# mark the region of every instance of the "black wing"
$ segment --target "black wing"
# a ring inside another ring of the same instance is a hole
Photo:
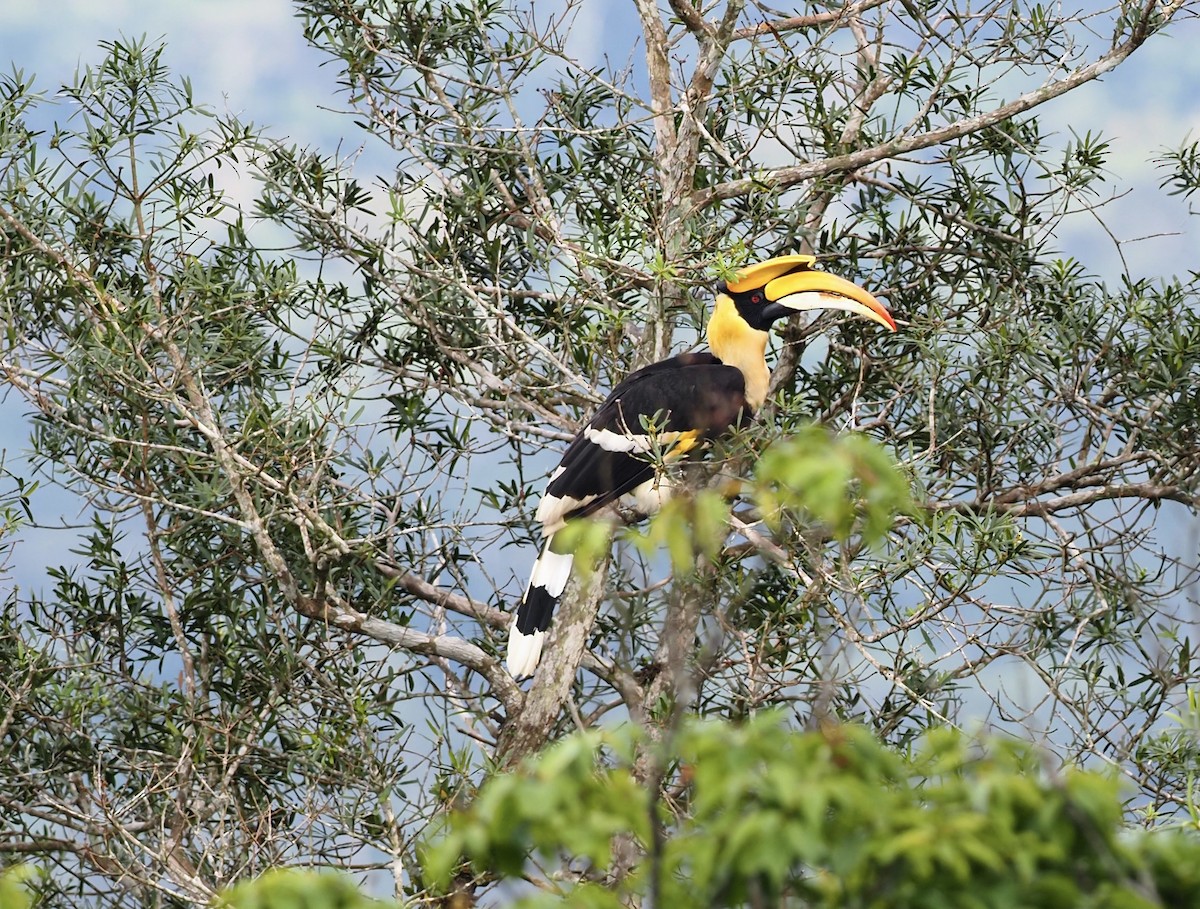
[[[600,509],[654,476],[654,466],[644,447],[617,451],[623,440],[647,440],[646,420],[651,420],[665,450],[671,447],[672,434],[686,434],[680,448],[687,449],[716,438],[748,414],[743,373],[707,353],[688,353],[655,363],[631,374],[617,386],[578,436],[571,442],[547,488],[539,514],[544,523],[587,515]]]

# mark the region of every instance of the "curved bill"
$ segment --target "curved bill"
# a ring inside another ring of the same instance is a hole
[[[732,279],[725,283],[731,292],[739,293],[762,287],[785,273],[798,268],[809,268],[816,262],[815,257],[810,255],[791,254],[773,258],[739,269]]]
[[[887,308],[874,296],[854,283],[835,275],[813,270],[805,270],[776,277],[765,285],[765,294],[772,306],[798,311],[822,309],[836,309],[846,311],[874,321],[895,332],[898,327]]]

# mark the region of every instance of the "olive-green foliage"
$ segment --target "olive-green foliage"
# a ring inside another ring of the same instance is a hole
[[[29,909],[32,903],[31,894],[25,883],[32,876],[32,871],[26,866],[19,865],[0,871],[0,909]]]
[[[349,878],[342,875],[284,868],[270,871],[255,879],[238,884],[220,895],[216,902],[216,909],[386,909],[397,906],[394,902],[379,901],[365,897]]]
[[[909,480],[888,450],[859,432],[837,435],[816,424],[799,428],[795,434],[770,445],[756,463],[752,484],[734,484],[773,531],[786,522],[803,525],[810,532],[822,532],[843,543],[856,533],[867,545],[879,544],[898,516],[911,513],[914,507]],[[624,534],[646,556],[665,548],[676,578],[687,578],[695,568],[697,553],[711,560],[718,556],[729,532],[727,520],[731,504],[722,490],[710,488],[670,497],[644,528],[628,527]],[[585,570],[601,558],[611,544],[608,522],[582,519],[573,521],[556,537],[556,547],[576,553],[577,563]]]
[[[843,540],[858,528],[867,544],[878,543],[892,525],[897,515],[911,510],[913,506],[909,484],[893,458],[885,449],[865,435],[854,433],[834,435],[822,427],[814,425],[802,429],[786,439],[770,446],[756,465],[755,498],[768,524],[778,527],[781,509],[800,511],[810,525],[815,522],[827,528],[835,538]]]
[[[63,536],[32,543],[50,563],[43,578],[0,579],[0,863],[14,854],[55,873],[40,883],[47,905],[73,905],[72,880],[118,880],[116,903],[160,871],[145,871],[139,846],[107,829],[54,825],[51,805],[112,803],[139,792],[139,808],[106,814],[143,832],[171,828],[214,860],[192,857],[198,875],[212,886],[305,856],[281,846],[305,821],[311,783],[329,787],[329,816],[350,815],[357,830],[379,835],[378,793],[391,791],[405,761],[385,758],[378,780],[353,758],[383,746],[403,749],[403,726],[381,702],[397,702],[400,687],[383,680],[359,685],[382,664],[359,653],[331,658],[322,629],[285,607],[242,520],[249,501],[300,586],[328,583],[345,596],[376,601],[387,580],[374,571],[375,593],[342,574],[359,556],[302,533],[287,501],[303,494],[310,515],[354,539],[372,520],[320,492],[331,472],[346,476],[349,457],[330,467],[331,422],[320,415],[320,391],[297,407],[296,387],[315,380],[301,367],[290,332],[299,286],[295,259],[263,252],[219,180],[255,156],[259,132],[194,101],[188,80],[169,73],[164,45],[124,39],[111,42],[56,95],[65,103],[52,112],[21,73],[0,77],[0,316],[6,393],[26,374],[48,385],[30,399],[29,459],[20,468],[47,481],[15,475],[15,456],[0,468],[0,573],[25,526],[73,525]],[[201,424],[256,475],[245,484],[221,468]],[[47,507],[38,490],[63,485],[82,494]],[[321,550],[320,569],[296,555]],[[185,803],[199,813],[185,824],[177,813]],[[181,794],[191,784],[221,796]]]
[[[619,906],[626,897],[658,893],[657,906],[787,905],[855,909],[981,909],[1095,907],[1138,909],[1195,905],[1200,898],[1200,840],[1177,831],[1131,832],[1123,825],[1121,780],[1111,773],[1057,766],[1031,745],[1000,737],[978,740],[949,729],[929,731],[907,757],[885,746],[861,726],[839,725],[798,733],[770,712],[741,725],[716,721],[687,723],[667,745],[647,743],[629,728],[575,735],[513,773],[493,777],[424,854],[428,883],[444,886],[464,855],[478,874],[537,880],[517,905]],[[652,801],[635,780],[637,747],[669,749],[672,799]],[[616,836],[632,836],[645,854],[618,884],[606,888],[584,880],[613,870],[612,844]],[[547,880],[537,871],[543,861],[588,873]]]

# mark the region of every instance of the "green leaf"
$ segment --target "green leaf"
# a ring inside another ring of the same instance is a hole
[[[348,877],[343,875],[282,868],[270,871],[253,880],[241,883],[222,893],[217,899],[217,905],[231,909],[383,909],[397,904],[371,899],[363,895]]]

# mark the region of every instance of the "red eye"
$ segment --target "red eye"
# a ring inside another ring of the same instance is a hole
[[[761,294],[754,294],[751,298],[751,302],[757,304],[762,302],[763,298]]]

